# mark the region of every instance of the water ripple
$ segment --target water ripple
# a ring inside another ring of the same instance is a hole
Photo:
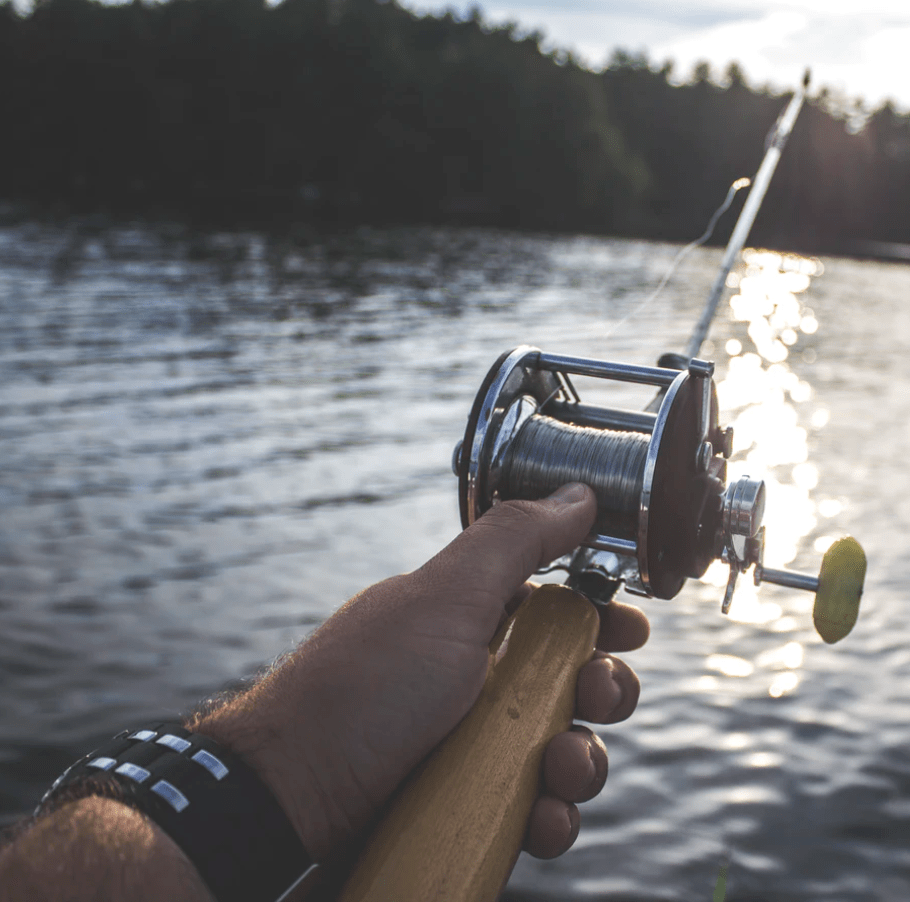
[[[611,336],[609,330],[647,296],[678,249],[645,242],[463,230],[365,230],[341,235],[196,234],[176,227],[103,229],[77,223],[0,227],[0,506],[0,676],[5,704],[0,719],[0,820],[32,807],[50,780],[84,750],[127,724],[184,710],[290,647],[363,586],[419,565],[457,532],[459,520],[449,459],[480,381],[500,352],[523,341],[557,351],[645,364],[682,345],[712,280],[720,252],[699,250],[656,304]],[[708,899],[726,857],[730,899],[904,902],[910,896],[909,629],[904,614],[907,506],[905,369],[910,350],[907,268],[832,259],[821,269],[799,258],[756,253],[739,272],[738,298],[712,334],[725,418],[736,423],[738,443],[731,471],[758,468],[769,483],[769,564],[813,568],[824,542],[839,531],[856,533],[868,548],[870,571],[864,610],[854,633],[837,648],[824,647],[811,630],[811,598],[771,587],[738,590],[731,618],[721,618],[715,575],[669,602],[645,603],[654,629],[647,648],[628,657],[643,679],[642,705],[629,723],[600,730],[611,754],[611,777],[602,796],[582,807],[584,828],[573,852],[554,862],[519,861],[505,901]],[[633,408],[648,400],[629,388],[587,386],[592,401]]]

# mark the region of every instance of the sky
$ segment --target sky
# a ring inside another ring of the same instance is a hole
[[[738,61],[750,86],[789,90],[796,86],[807,66],[811,68],[814,88],[825,86],[850,101],[860,97],[873,107],[890,98],[904,112],[910,109],[910,0],[795,0],[757,4],[746,0],[487,0],[478,4],[489,22],[517,21],[523,30],[541,29],[547,36],[546,45],[573,51],[592,67],[601,68],[616,47],[633,52],[644,51],[655,65],[672,59],[676,78],[686,81],[697,61],[709,61],[719,82],[729,62]],[[463,15],[468,6],[439,0],[404,0],[403,5],[422,11],[440,12],[448,7]]]

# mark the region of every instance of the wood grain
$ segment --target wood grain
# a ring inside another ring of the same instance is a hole
[[[568,728],[573,716],[578,671],[591,658],[598,627],[597,612],[584,597],[562,586],[542,586],[529,596],[490,647],[499,648],[480,696],[470,712],[406,783],[370,840],[338,902],[492,902],[498,897],[520,851],[530,810],[538,794],[543,753],[551,737]]]

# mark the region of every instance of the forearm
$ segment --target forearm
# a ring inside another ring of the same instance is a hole
[[[0,852],[0,902],[98,902],[159,902],[165,898],[183,902],[213,902],[213,898],[194,867],[169,837],[142,814],[117,801],[98,797],[89,797],[68,804],[43,817]]]
[[[178,840],[190,858],[158,826],[119,802],[95,797],[69,803],[42,818],[0,855],[0,902],[159,900],[214,902],[209,886],[223,899],[284,898],[285,887],[295,886],[286,902],[323,897],[343,875],[364,834],[409,772],[445,737],[473,705],[488,673],[490,640],[503,616],[526,595],[522,582],[543,563],[571,549],[589,530],[594,514],[593,492],[576,487],[540,502],[503,502],[422,568],[371,587],[347,603],[315,635],[248,692],[196,718],[188,725],[162,724],[130,734],[126,731],[80,761],[70,777],[76,780],[93,767],[142,783],[156,771],[148,792],[167,783],[168,791],[148,809]],[[568,849],[575,836],[566,833],[574,803],[596,795],[607,773],[606,751],[596,737],[570,733],[549,749],[543,780],[547,805],[535,807],[529,827],[530,850],[550,858]],[[629,716],[638,697],[637,678],[619,661],[589,663],[579,681],[578,708],[581,717],[609,724]],[[611,630],[623,640],[603,647],[608,651],[636,648],[648,637],[644,615],[613,603]],[[187,749],[208,750],[219,770]],[[306,872],[308,860],[321,866]]]

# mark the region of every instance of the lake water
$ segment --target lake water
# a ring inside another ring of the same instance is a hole
[[[5,823],[31,808],[54,776],[85,750],[125,726],[184,710],[295,644],[360,587],[420,564],[460,529],[450,458],[480,381],[500,352],[522,342],[565,353],[652,365],[662,351],[682,350],[714,276],[721,252],[702,249],[687,259],[659,299],[639,309],[679,248],[644,242],[462,230],[363,231],[324,239],[188,233],[177,229],[65,226],[0,227],[0,813]],[[643,601],[654,627],[649,645],[628,657],[644,684],[639,711],[626,723],[601,731],[611,754],[611,775],[602,797],[582,807],[583,829],[574,850],[555,862],[521,859],[507,891],[508,900],[708,900],[724,860],[729,857],[728,900],[904,901],[910,898],[910,630],[906,608],[910,416],[910,267],[750,253],[734,273],[735,299],[718,314],[705,355],[717,360],[723,420],[737,429],[734,469],[769,481],[767,564],[814,570],[832,537],[851,532],[865,544],[870,566],[859,624],[842,644],[829,648],[813,633],[810,595],[742,580],[729,618],[719,614],[722,574],[689,585],[672,601]],[[624,407],[639,407],[648,397],[626,386],[598,386],[586,397]]]

